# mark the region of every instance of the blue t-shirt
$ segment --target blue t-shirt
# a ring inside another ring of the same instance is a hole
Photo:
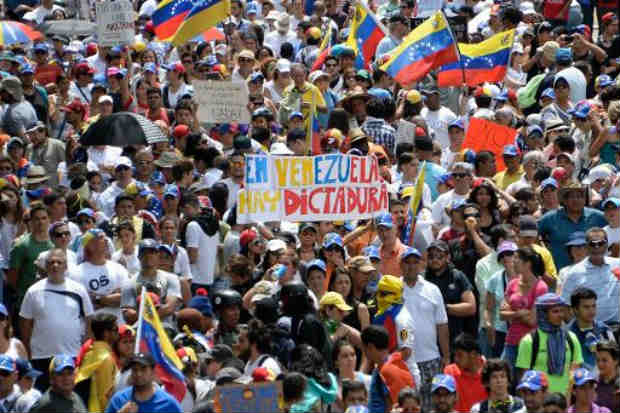
[[[156,389],[152,398],[146,401],[138,401],[133,398],[133,387],[129,387],[114,394],[107,406],[105,413],[117,413],[128,401],[132,400],[138,404],[138,412],[143,413],[182,413],[183,411],[181,405],[177,400],[160,388]]]
[[[374,369],[371,377],[370,390],[368,401],[368,408],[370,412],[385,412],[387,407],[385,402],[386,398],[389,394],[389,390],[381,378],[378,369]]]

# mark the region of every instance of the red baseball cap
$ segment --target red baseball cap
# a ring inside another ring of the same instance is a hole
[[[421,127],[416,127],[415,131],[415,135],[416,137],[420,137],[427,136],[427,134],[425,130]]]
[[[83,114],[83,119],[87,118],[86,117],[87,111],[87,106],[84,104],[78,99],[74,99],[73,101],[61,108],[62,111],[67,112],[79,112]]]
[[[150,20],[145,24],[144,29],[144,30],[153,34],[155,34],[154,28],[154,24],[152,20]]]
[[[95,72],[94,68],[87,63],[83,62],[85,63],[80,63],[75,66],[74,68],[75,74],[76,76],[86,74],[94,74]]]
[[[97,52],[97,44],[92,42],[86,45],[86,56],[91,56],[96,54]]]
[[[608,24],[617,19],[617,18],[616,14],[612,12],[607,12],[609,13],[606,13],[602,16],[601,21],[606,24]]]
[[[162,65],[163,68],[169,71],[174,71],[182,74],[186,73],[186,70],[182,63],[178,62],[174,63],[173,63],[166,65]]]
[[[241,246],[244,247],[246,246],[255,239],[256,239],[257,235],[258,235],[256,231],[252,229],[245,229],[240,235],[239,241]]]
[[[189,135],[190,131],[189,127],[186,125],[178,125],[174,128],[173,132],[173,136],[178,139],[182,138],[188,135]]]

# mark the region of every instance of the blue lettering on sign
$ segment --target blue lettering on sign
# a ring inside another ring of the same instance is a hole
[[[268,158],[265,156],[253,156],[246,158],[246,184],[257,184],[266,183],[268,180]]]

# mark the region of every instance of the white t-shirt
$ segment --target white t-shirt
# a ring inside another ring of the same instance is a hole
[[[67,277],[62,284],[53,284],[45,278],[32,285],[26,292],[20,311],[20,316],[34,321],[32,334],[30,343],[32,359],[50,358],[57,354],[68,354],[77,355],[86,336],[86,325],[78,300],[66,293],[78,294],[81,299],[82,307],[85,317],[93,316],[94,310],[89,296],[83,285]]]
[[[237,183],[231,178],[227,178],[221,181],[226,184],[228,188],[229,191],[227,203],[227,207],[228,209],[232,208],[237,201],[237,195],[240,189],[241,189],[241,185]]]
[[[607,235],[608,243],[608,245],[611,245],[615,243],[620,243],[620,227],[614,228],[613,228],[608,225],[603,228]]]
[[[458,118],[449,108],[441,106],[439,110],[435,111],[431,111],[426,107],[422,108],[420,115],[425,119],[428,126],[434,133],[435,139],[438,140],[442,149],[448,148],[450,144],[448,129],[448,125]]]
[[[126,269],[128,273],[128,276],[132,277],[136,275],[140,272],[141,266],[140,261],[138,257],[138,248],[136,245],[133,252],[129,255],[124,254],[122,249],[115,251],[112,255],[111,259],[116,263],[118,263]]]
[[[441,228],[450,225],[451,220],[445,210],[452,205],[454,201],[462,200],[466,200],[466,195],[461,195],[457,194],[453,189],[449,191],[440,195],[435,201],[432,206],[432,215],[434,223]]]
[[[193,86],[189,85],[182,81],[181,85],[177,91],[174,93],[170,87],[167,88],[168,96],[168,102],[171,108],[175,108],[178,102],[183,96],[188,95],[193,96],[194,92]],[[163,87],[162,92],[163,94]]]
[[[181,277],[179,279],[185,279],[192,280],[193,276],[192,275],[191,267],[188,254],[185,248],[177,246],[177,254],[176,259],[174,265],[174,272]]]
[[[109,260],[103,265],[95,265],[89,262],[82,262],[70,276],[73,279],[81,283],[89,293],[99,296],[105,296],[111,294],[116,290],[120,290],[123,285],[129,281],[129,275],[125,267],[114,261]],[[120,305],[115,307],[104,307],[97,310],[96,313],[108,313],[117,316],[119,323],[123,324],[122,312],[121,314]]]
[[[279,376],[282,371],[279,364],[273,357],[266,355],[262,355],[252,362],[253,361],[248,361],[245,367],[244,374],[249,377],[251,377],[254,370],[259,367],[263,367],[272,373],[274,378]]]
[[[395,329],[397,337],[398,349],[407,348],[411,350],[411,356],[405,361],[414,379],[416,386],[421,386],[421,378],[419,369],[417,363],[417,359],[415,337],[416,333],[415,326],[413,319],[406,307],[404,305],[397,315],[394,320],[395,324]]]
[[[414,287],[409,287],[405,282],[403,293],[403,298],[404,304],[414,321],[416,332],[416,361],[423,362],[436,359],[440,357],[440,353],[437,343],[437,325],[448,323],[444,302],[441,292],[437,286],[427,281],[422,277],[418,275],[418,279]]]
[[[217,255],[217,250],[219,242],[219,231],[211,237],[207,236],[197,222],[193,221],[187,225],[186,236],[187,248],[194,248],[198,249],[197,263],[191,264],[191,270],[193,277],[193,282],[197,284],[210,285],[214,283],[214,273]]]

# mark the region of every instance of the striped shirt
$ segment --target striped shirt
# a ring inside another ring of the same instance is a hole
[[[383,119],[370,116],[367,117],[361,128],[372,140],[372,142],[383,147],[390,157],[394,156],[396,136],[396,130]]]

